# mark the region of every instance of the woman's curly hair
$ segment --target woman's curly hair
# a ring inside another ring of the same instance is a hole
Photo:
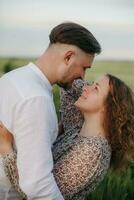
[[[106,132],[108,133],[107,138],[111,146],[112,151],[111,162],[111,168],[116,170],[121,169],[125,169],[128,165],[128,163],[133,161],[134,157],[134,94],[132,90],[122,81],[118,78],[109,74],[105,75],[109,78],[109,85],[110,89],[107,97],[105,103],[106,109],[106,113],[104,121],[105,122],[104,127]]]

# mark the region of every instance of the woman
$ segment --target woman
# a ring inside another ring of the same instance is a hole
[[[111,75],[105,75],[91,85],[89,85],[85,82],[81,80],[75,81],[71,89],[65,91],[62,88],[61,95],[61,114],[64,130],[64,134],[59,136],[53,146],[54,166],[53,172],[57,183],[65,199],[69,200],[71,199],[84,200],[87,194],[95,189],[96,187],[104,177],[109,167],[113,167],[113,169],[119,169],[127,166],[128,162],[130,162],[133,157],[134,149],[134,104],[133,93],[127,85],[117,78]],[[4,128],[0,128],[0,138],[5,149],[1,150],[3,162],[5,167],[5,171],[11,182],[23,198],[26,199],[26,195],[19,188],[17,171],[15,153],[9,152],[12,150],[11,143],[12,142],[11,135]]]

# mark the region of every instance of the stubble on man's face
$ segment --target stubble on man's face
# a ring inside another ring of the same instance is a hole
[[[56,84],[65,89],[68,89],[72,87],[72,82],[73,84],[74,80],[79,79],[83,79],[85,77],[85,73],[86,69],[91,67],[92,65],[92,63],[94,59],[94,55],[90,55],[84,54],[79,60],[79,57],[74,60],[71,64],[69,68],[69,69],[64,76],[63,78],[62,76],[62,80],[61,80]]]
[[[78,70],[72,71],[71,67],[68,72],[64,75],[64,78],[63,76],[61,80],[57,82],[57,86],[58,85],[63,88],[66,89],[70,89],[72,86],[72,84],[74,80],[79,78],[76,72]]]
[[[64,82],[57,82],[57,85],[63,88],[64,89],[70,89],[71,88],[74,81],[74,80],[81,79],[81,77],[76,77],[78,78],[74,78],[70,81]]]
[[[64,82],[59,82],[56,84],[64,89],[70,89],[72,86],[72,82],[67,83],[69,82],[63,83]]]

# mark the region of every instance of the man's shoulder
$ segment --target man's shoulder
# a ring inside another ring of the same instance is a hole
[[[14,82],[18,81],[19,82],[27,76],[24,75],[27,75],[30,70],[29,69],[28,65],[24,65],[26,66],[19,67],[16,69],[9,71],[11,72],[6,73],[0,78],[0,82],[4,83],[9,82]]]
[[[16,77],[20,77],[19,78],[24,76],[24,74],[26,74],[30,71],[32,71],[29,66],[31,65],[29,64],[22,66],[10,71],[11,72],[9,72],[5,74],[0,78],[4,79],[7,78],[12,79],[13,77],[14,81]]]
[[[29,98],[37,96],[41,96],[45,94],[46,92],[40,83],[36,74],[31,68],[31,64],[27,64],[29,65],[26,65],[11,71],[8,73],[7,73],[1,77],[0,85],[5,89],[8,91],[15,93],[23,98]]]

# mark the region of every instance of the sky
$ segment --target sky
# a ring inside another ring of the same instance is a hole
[[[68,1],[61,0],[22,0],[0,0],[0,56],[15,57],[37,57],[44,52],[48,45],[49,41],[48,37],[50,32],[53,27],[62,22],[67,21],[72,21],[80,24],[84,26],[90,30],[94,35],[100,43],[102,47],[102,51],[101,55],[97,55],[98,59],[105,59],[134,60],[134,0],[66,0]]]

